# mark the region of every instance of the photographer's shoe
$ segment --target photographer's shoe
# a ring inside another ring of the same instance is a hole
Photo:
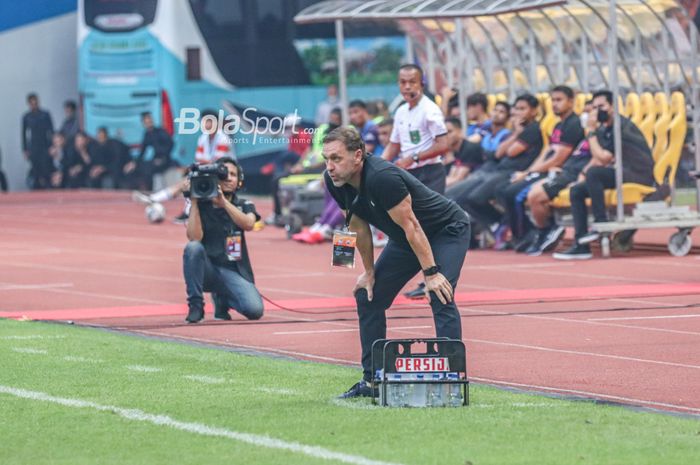
[[[214,320],[227,321],[233,320],[229,313],[229,308],[216,293],[212,293],[212,299],[214,303],[215,309]]]
[[[203,306],[197,306],[191,305],[187,316],[185,320],[188,323],[192,324],[200,322],[204,317],[204,313]]]
[[[420,299],[425,298],[425,283],[420,283],[417,288],[414,289],[410,291],[404,293],[404,296],[410,299]]]
[[[185,224],[189,218],[189,214],[187,212],[183,211],[182,213],[173,219],[173,223],[178,224]]]
[[[370,384],[366,380],[362,380],[355,384],[349,389],[344,393],[337,397],[340,399],[353,398],[360,397],[378,397],[378,388],[372,388]]]

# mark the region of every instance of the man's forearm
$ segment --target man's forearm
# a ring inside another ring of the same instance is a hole
[[[593,159],[604,165],[606,165],[614,159],[613,155],[602,147],[599,142],[596,135],[592,135],[594,136],[589,137],[589,145],[591,153]]]
[[[419,157],[421,161],[431,159],[443,154],[448,151],[448,146],[445,139],[445,136],[441,136],[440,140],[436,140],[428,149],[419,153]]]
[[[190,213],[186,226],[186,233],[188,240],[202,241],[203,236],[203,232],[197,200],[193,199],[192,201]]]
[[[391,161],[395,159],[399,152],[399,144],[394,143],[390,142],[388,146],[385,149],[382,155],[382,158],[388,161]]]
[[[416,224],[404,231],[408,242],[416,256],[423,270],[436,265],[430,244],[424,232],[418,223],[416,221]]]
[[[230,202],[227,201],[224,206],[225,209],[230,218],[234,221],[235,224],[246,231],[249,231],[253,229],[255,222],[252,218]]]
[[[362,260],[365,271],[369,273],[374,273],[374,251],[371,231],[369,225],[363,221],[359,221],[354,217],[350,224],[349,229],[357,234],[356,246]]]

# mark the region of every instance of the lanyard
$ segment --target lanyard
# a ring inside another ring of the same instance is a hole
[[[359,200],[359,192],[351,202],[350,199],[350,195],[346,189],[345,192],[345,200],[346,200],[345,204],[347,207],[345,210],[346,215],[345,216],[345,230],[347,231],[349,228],[350,222],[354,213],[353,210],[357,205]]]

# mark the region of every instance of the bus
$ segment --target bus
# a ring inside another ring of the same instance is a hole
[[[153,113],[155,123],[174,135],[175,143],[173,158],[182,165],[193,162],[197,135],[179,135],[174,120],[185,108],[224,110],[229,114],[244,108],[252,108],[264,114],[284,116],[295,111],[312,125],[315,108],[326,96],[326,83],[335,78],[334,53],[334,25],[326,24],[298,26],[293,21],[294,15],[317,0],[78,0],[78,80],[84,129],[92,135],[101,125],[136,150],[142,138],[140,114],[146,111]],[[394,44],[394,52],[406,43],[404,36],[394,25],[370,25],[348,26],[347,33],[361,44],[362,40]],[[397,95],[394,67],[391,77],[349,86],[349,97],[354,98],[375,98],[389,101]],[[265,155],[284,148],[284,144],[240,142],[234,137],[236,155],[241,159]],[[345,50],[357,56],[357,66],[365,66],[370,56],[359,47],[352,48],[352,38]],[[359,79],[367,75],[366,70],[358,69]],[[388,57],[385,46],[379,55]],[[398,63],[383,63],[390,68]],[[374,73],[379,76],[389,68]]]

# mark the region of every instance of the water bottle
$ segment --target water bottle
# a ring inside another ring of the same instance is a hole
[[[406,402],[406,385],[399,384],[395,384],[387,383],[387,406],[392,407],[401,407],[405,406]],[[401,381],[403,376],[399,374],[387,374],[387,381]]]
[[[461,406],[463,401],[462,396],[461,389],[461,385],[456,382],[459,381],[459,375],[456,373],[447,373],[447,379],[455,383],[447,384],[448,390],[448,406],[453,407],[457,407]]]
[[[427,404],[427,393],[426,389],[427,385],[423,384],[416,383],[411,385],[410,407],[425,407]],[[425,379],[425,374],[417,374],[411,377],[416,380],[421,381]]]
[[[441,407],[445,406],[445,403],[443,394],[444,384],[429,384],[426,386],[428,393],[428,407]],[[430,376],[431,380],[435,381],[440,380],[444,377],[440,374],[435,373]]]

